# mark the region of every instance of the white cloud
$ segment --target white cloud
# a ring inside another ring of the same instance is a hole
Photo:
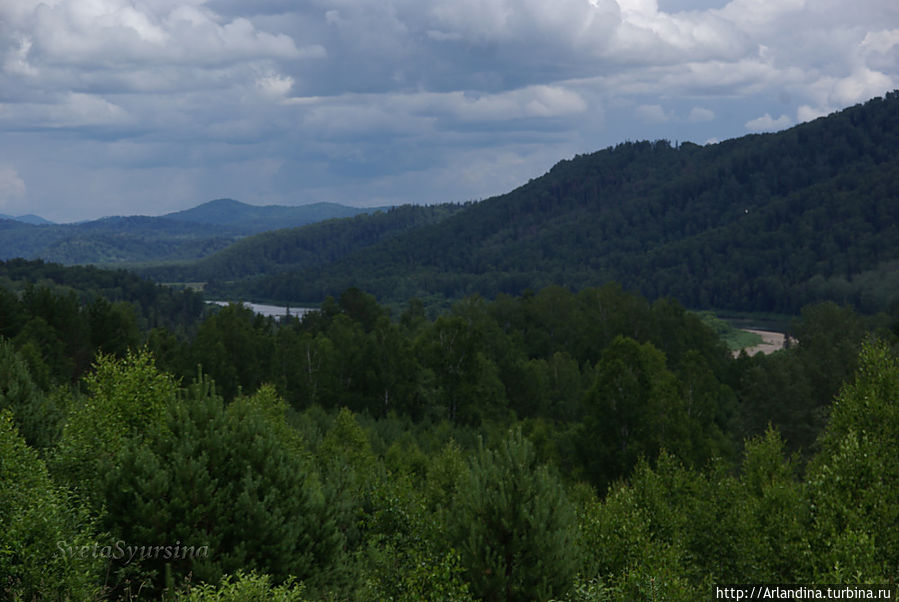
[[[62,0],[51,5],[41,4],[35,7],[30,15],[19,16],[17,25],[29,28],[33,46],[31,52],[37,59],[48,64],[90,64],[100,66],[123,66],[135,63],[158,62],[216,63],[264,57],[297,58],[303,55],[289,36],[258,31],[245,17],[222,23],[215,13],[201,5],[180,4],[170,8],[156,3],[133,3],[126,0]]]
[[[0,207],[4,207],[12,201],[24,197],[26,192],[26,184],[13,167],[6,165],[0,165]]]
[[[445,98],[450,101],[450,110],[462,121],[502,121],[525,118],[545,118],[576,114],[587,110],[587,104],[581,96],[574,92],[558,86],[532,86],[525,88],[502,93],[471,96],[459,93],[452,93]]]
[[[857,103],[882,93],[893,88],[895,83],[892,77],[878,71],[872,70],[865,67],[860,67],[846,77],[838,79],[834,84],[831,97],[837,104],[842,106]]]
[[[0,126],[5,125],[13,129],[76,128],[95,126],[115,126],[126,125],[131,119],[127,112],[120,106],[94,95],[72,92],[68,92],[53,99],[53,102],[39,103],[23,103],[8,105],[5,111],[0,111]]]
[[[256,85],[262,95],[267,98],[278,100],[284,100],[289,93],[294,84],[294,79],[289,76],[284,76],[277,74],[269,74],[256,80]]]
[[[768,28],[781,22],[790,17],[802,12],[806,7],[809,0],[731,0],[726,6],[719,11],[722,16],[735,23],[739,23],[742,28],[755,31]]]
[[[781,130],[790,126],[792,122],[788,116],[782,115],[776,119],[772,118],[769,113],[765,113],[763,116],[749,121],[745,123],[746,129],[757,132]]]
[[[671,119],[671,113],[665,111],[658,103],[653,105],[641,105],[636,108],[637,115],[644,121],[652,123],[665,123]]]
[[[715,119],[715,112],[709,109],[701,107],[693,107],[690,112],[688,119],[691,123],[709,122]]]
[[[801,105],[797,110],[797,121],[801,123],[814,120],[830,113],[830,110],[815,108],[808,105]]]

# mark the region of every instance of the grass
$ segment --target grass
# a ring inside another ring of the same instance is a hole
[[[732,351],[737,351],[746,348],[755,346],[763,342],[762,337],[758,334],[738,329],[729,323],[719,318],[712,311],[700,311],[695,313],[703,322],[712,329],[727,346]]]

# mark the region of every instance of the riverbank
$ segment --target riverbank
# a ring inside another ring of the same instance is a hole
[[[762,342],[756,345],[742,349],[731,351],[734,357],[738,357],[743,350],[750,356],[760,353],[767,355],[784,348],[786,340],[785,334],[781,332],[753,329],[741,329],[747,332],[758,335],[762,338]]]

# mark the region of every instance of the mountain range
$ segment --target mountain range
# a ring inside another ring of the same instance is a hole
[[[469,204],[383,238],[355,236],[374,216],[337,221],[327,236],[312,236],[315,226],[241,240],[239,254],[228,248],[183,269],[182,278],[207,281],[209,294],[283,302],[319,301],[355,285],[387,303],[416,297],[435,300],[478,294],[491,298],[501,293],[516,294],[554,284],[574,289],[615,281],[648,297],[672,296],[689,307],[793,313],[808,302],[829,299],[868,311],[899,309],[899,91],[778,133],[753,135],[703,146],[662,141],[629,142],[557,163],[548,173],[504,195]],[[334,238],[344,241],[335,252]]]
[[[270,302],[315,303],[354,286],[372,293],[382,302],[396,304],[417,297],[434,304],[476,293],[489,298],[502,294],[516,295],[554,284],[576,289],[615,281],[650,298],[672,296],[688,307],[791,313],[810,302],[829,299],[868,311],[899,311],[899,95],[899,91],[777,133],[751,135],[705,146],[657,141],[628,142],[559,162],[547,173],[506,194],[466,204],[363,209],[324,204],[295,207],[255,207],[225,198],[161,217],[117,217],[72,225],[33,225],[0,220],[0,246],[4,258],[19,255],[69,263],[130,263],[140,274],[165,282],[204,282],[208,295]]]
[[[156,217],[140,216],[117,216],[70,224],[54,224],[37,216],[0,216],[0,259],[19,257],[30,259],[36,258],[66,264],[99,264],[103,265],[198,259],[228,246],[240,238],[269,230],[352,216],[378,210],[380,208],[359,208],[330,203],[319,203],[297,206],[256,206],[229,199],[219,199],[204,203],[193,208]]]
[[[51,224],[54,223],[36,215],[30,214],[15,216],[4,214],[0,214],[0,220],[10,220],[24,223],[37,225],[46,224]]]

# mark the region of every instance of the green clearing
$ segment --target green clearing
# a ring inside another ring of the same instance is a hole
[[[718,336],[727,346],[732,352],[762,344],[763,340],[761,336],[755,333],[740,329],[728,322],[720,318],[711,311],[700,311],[695,313],[706,325],[713,329]]]

